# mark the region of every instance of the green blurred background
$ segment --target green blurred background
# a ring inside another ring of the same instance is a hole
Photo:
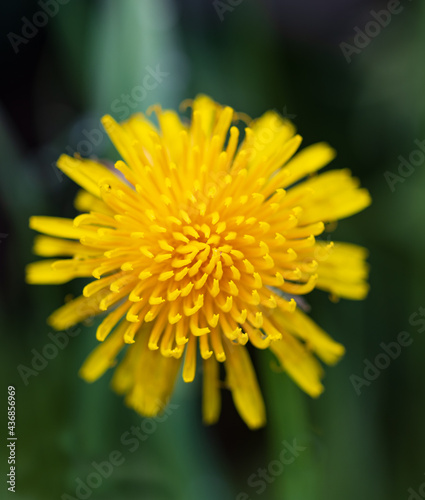
[[[51,0],[46,25],[32,30],[23,18],[43,24],[42,3],[22,0],[3,4],[1,20],[2,64],[0,119],[1,162],[0,283],[2,406],[6,400],[8,384],[17,387],[17,493],[7,493],[6,409],[1,414],[1,498],[37,500],[68,498],[167,500],[221,499],[336,500],[425,498],[425,476],[425,334],[410,316],[424,306],[425,164],[416,153],[417,166],[399,176],[400,155],[407,159],[425,138],[425,6],[420,2],[340,0],[256,0],[139,0],[111,1]],[[325,139],[339,151],[333,167],[350,169],[372,193],[373,205],[364,212],[339,224],[332,238],[358,243],[370,248],[371,290],[366,302],[331,302],[325,293],[316,291],[308,296],[312,317],[348,350],[338,367],[326,369],[325,394],[313,401],[277,370],[268,352],[253,354],[269,415],[267,428],[250,432],[237,414],[230,396],[225,390],[221,421],[211,428],[201,425],[200,376],[193,385],[178,384],[169,413],[163,422],[146,422],[129,409],[108,387],[110,373],[91,386],[79,379],[76,372],[95,343],[95,323],[85,325],[53,359],[24,382],[17,366],[31,367],[34,349],[39,352],[51,341],[45,319],[70,294],[78,294],[83,286],[76,282],[60,286],[29,286],[24,283],[24,266],[31,261],[32,232],[27,228],[30,214],[74,217],[73,198],[78,188],[53,166],[61,152],[107,157],[115,154],[98,121],[105,112],[120,120],[157,102],[175,109],[184,98],[194,97],[199,91],[254,117],[271,108],[291,117],[304,139],[304,146]],[[394,342],[401,331],[409,332],[413,342],[357,395],[351,375],[363,376],[366,359],[373,363],[384,343]],[[78,478],[84,481],[94,470],[92,463],[107,461],[114,450],[121,452],[123,463],[89,493],[76,494]],[[155,89],[137,93],[138,101],[123,102],[149,71],[159,67],[164,74]],[[284,440],[294,440],[306,449],[282,472],[277,464]],[[146,438],[134,452],[120,440],[135,425],[143,425]],[[369,24],[370,39],[359,35],[381,10],[382,27]],[[357,43],[348,61],[340,46],[343,41],[353,46],[356,33]],[[257,479],[261,468],[268,470],[268,479]]]

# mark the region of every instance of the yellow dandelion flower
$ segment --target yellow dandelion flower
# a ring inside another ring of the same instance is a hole
[[[96,160],[60,156],[57,167],[82,187],[74,203],[82,214],[72,219],[36,216],[30,219],[30,227],[44,234],[35,239],[35,254],[51,258],[28,265],[27,282],[39,284],[61,284],[78,277],[95,278],[83,288],[83,295],[65,304],[51,315],[48,323],[58,331],[88,318],[105,313],[96,333],[100,343],[81,367],[81,376],[91,383],[116,363],[117,354],[129,343],[128,351],[115,370],[112,383],[114,389],[125,396],[126,403],[144,416],[156,416],[169,398],[181,367],[184,382],[194,381],[199,350],[203,368],[203,421],[213,424],[220,414],[220,363],[224,368],[226,386],[231,390],[236,407],[249,428],[263,426],[266,420],[263,400],[246,344],[273,351],[282,367],[306,393],[316,398],[323,390],[321,360],[331,365],[341,357],[345,349],[334,341],[297,306],[298,297],[318,288],[337,296],[360,300],[367,294],[365,250],[352,244],[327,242],[319,239],[327,223],[352,215],[370,204],[370,195],[346,169],[315,173],[334,159],[334,149],[322,142],[295,154],[302,140],[291,123],[274,112],[268,112],[245,128],[243,140],[233,121],[239,117],[230,107],[223,107],[203,95],[193,100],[191,122],[183,122],[175,112],[155,107],[159,127],[139,113],[119,125],[108,115],[101,121],[121,156],[113,171]]]

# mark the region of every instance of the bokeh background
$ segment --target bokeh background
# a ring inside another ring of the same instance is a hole
[[[2,406],[8,384],[17,390],[17,493],[7,493],[3,471],[0,497],[24,500],[71,498],[160,500],[231,499],[304,500],[415,499],[424,497],[425,465],[425,331],[411,317],[425,302],[424,286],[425,212],[425,164],[415,152],[416,166],[399,171],[400,155],[407,159],[425,138],[425,6],[420,1],[302,0],[139,0],[112,1],[50,0],[47,25],[31,30],[23,16],[31,22],[44,2],[18,0],[2,5],[1,25],[0,184],[1,201],[0,242]],[[36,258],[30,253],[34,234],[27,228],[30,214],[74,217],[73,198],[78,188],[58,171],[54,161],[64,152],[108,158],[113,150],[98,121],[105,112],[120,120],[157,102],[171,108],[201,92],[254,117],[271,108],[292,118],[307,145],[325,139],[339,151],[333,167],[350,169],[372,193],[373,203],[366,211],[339,224],[332,237],[369,247],[371,291],[366,301],[333,303],[323,291],[310,293],[311,316],[348,350],[338,367],[326,369],[325,394],[313,401],[279,371],[266,351],[253,355],[267,407],[268,425],[262,430],[250,432],[237,414],[226,390],[220,423],[210,428],[201,424],[200,377],[192,385],[178,384],[165,421],[145,423],[109,389],[109,374],[91,386],[76,376],[81,364],[95,343],[95,323],[86,325],[46,366],[28,376],[25,383],[17,367],[31,367],[33,356],[51,342],[45,319],[69,295],[80,293],[81,282],[51,287],[25,285],[24,266]],[[371,361],[404,330],[414,339],[375,379],[356,392],[351,376],[364,376],[365,360]],[[93,492],[76,495],[76,485],[94,471],[92,463],[105,461],[117,449],[125,459]],[[294,442],[306,448],[283,472],[270,476],[285,441]],[[155,87],[126,105],[125,99],[153,67],[166,74]],[[121,443],[121,437],[135,425],[143,424],[148,434],[135,452]],[[6,470],[7,449],[2,438],[1,471]],[[269,470],[270,481],[257,482],[262,467]],[[1,412],[1,435],[6,435],[6,410]],[[383,26],[369,25],[378,11]],[[368,25],[369,37],[359,35]],[[43,25],[43,15],[34,19]]]

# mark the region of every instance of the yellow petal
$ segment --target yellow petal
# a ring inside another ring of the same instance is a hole
[[[76,209],[82,212],[88,212],[93,211],[110,215],[114,214],[104,202],[100,199],[84,190],[80,190],[77,195],[74,201],[74,205]]]
[[[271,351],[276,355],[282,367],[301,388],[312,397],[316,397],[320,395],[324,389],[320,381],[323,375],[323,371],[319,363],[309,351],[302,344],[289,334],[281,329],[282,339],[271,342],[270,347]]]
[[[325,143],[318,143],[305,148],[301,151],[291,160],[286,164],[282,172],[282,184],[278,187],[287,187],[306,176],[326,166],[329,162],[333,160],[336,154],[335,150]]]
[[[158,119],[161,127],[161,131],[164,138],[164,142],[167,143],[171,158],[174,163],[178,163],[181,158],[183,150],[181,142],[179,139],[181,132],[188,129],[182,123],[177,113],[168,110],[163,112],[159,113]]]
[[[200,123],[200,128],[207,138],[211,135],[213,128],[220,113],[222,108],[219,104],[215,102],[209,97],[205,95],[198,95],[194,100],[192,105],[193,113],[199,117]]]
[[[271,320],[279,331],[284,330],[301,339],[305,342],[309,349],[316,353],[322,360],[328,364],[335,364],[341,357],[345,351],[344,347],[340,344],[336,342],[311,319],[298,308],[293,312],[284,312],[279,309],[275,310],[274,315]],[[273,347],[274,343],[272,343],[271,348]]]
[[[92,230],[85,228],[84,229],[76,227],[73,220],[71,219],[43,216],[32,216],[29,223],[30,228],[45,234],[62,238],[78,239],[95,235],[97,227]]]
[[[273,111],[269,111],[259,118],[253,121],[250,125],[253,134],[251,144],[249,148],[249,168],[252,169],[259,165],[263,159],[280,155],[281,150],[286,148],[286,143],[295,135],[295,127],[290,121],[283,118],[277,113]],[[298,139],[296,146],[288,156],[280,162],[280,166],[294,153],[300,142]],[[241,149],[245,148],[245,144],[242,144]]]
[[[30,284],[60,284],[65,283],[75,278],[76,276],[75,271],[67,269],[57,270],[52,267],[56,260],[48,260],[44,260],[28,264],[26,268],[26,281]]]
[[[369,286],[366,281],[368,276],[368,266],[365,260],[367,256],[367,252],[364,248],[351,244],[335,242],[328,252],[325,252],[326,243],[322,242],[317,242],[316,247],[316,259],[319,264],[317,272],[318,276],[316,287],[329,292],[334,295],[354,300],[360,300],[365,298],[369,290]]]
[[[166,357],[161,354],[159,349],[154,351],[148,349],[149,329],[138,333],[134,344],[128,350],[125,358],[113,375],[112,386],[118,393],[126,392],[126,403],[143,416],[153,417],[163,410],[168,402],[182,361],[171,357]]]
[[[68,328],[79,322],[92,317],[102,312],[99,306],[101,301],[108,292],[108,290],[102,290],[97,293],[87,298],[88,297],[81,296],[70,301],[52,313],[48,319],[48,323],[57,330],[63,330]]]
[[[101,120],[105,130],[126,164],[133,170],[141,172],[143,169],[143,163],[148,164],[147,158],[143,152],[143,147],[148,149],[152,154],[153,150],[153,145],[150,136],[156,131],[151,124],[144,119],[142,115],[134,115],[126,122],[119,124],[109,115],[105,115]]]
[[[358,180],[352,177],[350,171],[346,170],[333,170],[313,177],[288,190],[282,206],[291,206],[295,201],[301,205],[303,209],[299,217],[299,224],[304,225],[321,221],[325,222],[334,221],[347,217],[362,210],[371,204],[371,196],[366,189],[360,189]]]
[[[116,356],[124,346],[123,331],[126,326],[126,322],[123,322],[106,340],[98,345],[90,354],[80,369],[79,374],[86,382],[94,382],[104,374],[106,370],[112,367],[116,364]]]
[[[34,243],[33,252],[38,255],[43,257],[66,256],[82,255],[87,256],[95,256],[99,255],[99,251],[91,248],[86,247],[80,243],[59,238],[55,238],[47,236],[36,236]]]
[[[88,159],[74,158],[67,155],[61,155],[57,162],[57,166],[70,178],[88,192],[94,196],[100,198],[100,194],[99,181],[107,180],[109,179],[114,182],[118,181],[118,177],[113,172],[103,165],[97,162]]]
[[[207,360],[203,360],[203,398],[202,402],[203,414],[203,420],[206,425],[210,425],[216,423],[219,417],[221,408],[220,382],[219,377],[219,364],[214,357]]]
[[[225,338],[226,365],[225,366],[227,374],[227,382],[232,392],[233,399],[238,412],[246,423],[251,429],[255,429],[265,425],[266,420],[264,403],[255,373],[248,353],[245,347],[233,344]]]
[[[183,380],[186,382],[191,382],[194,380],[196,371],[196,356],[197,352],[196,349],[197,343],[197,339],[194,335],[190,335],[188,344],[185,351],[185,359],[183,369]]]

